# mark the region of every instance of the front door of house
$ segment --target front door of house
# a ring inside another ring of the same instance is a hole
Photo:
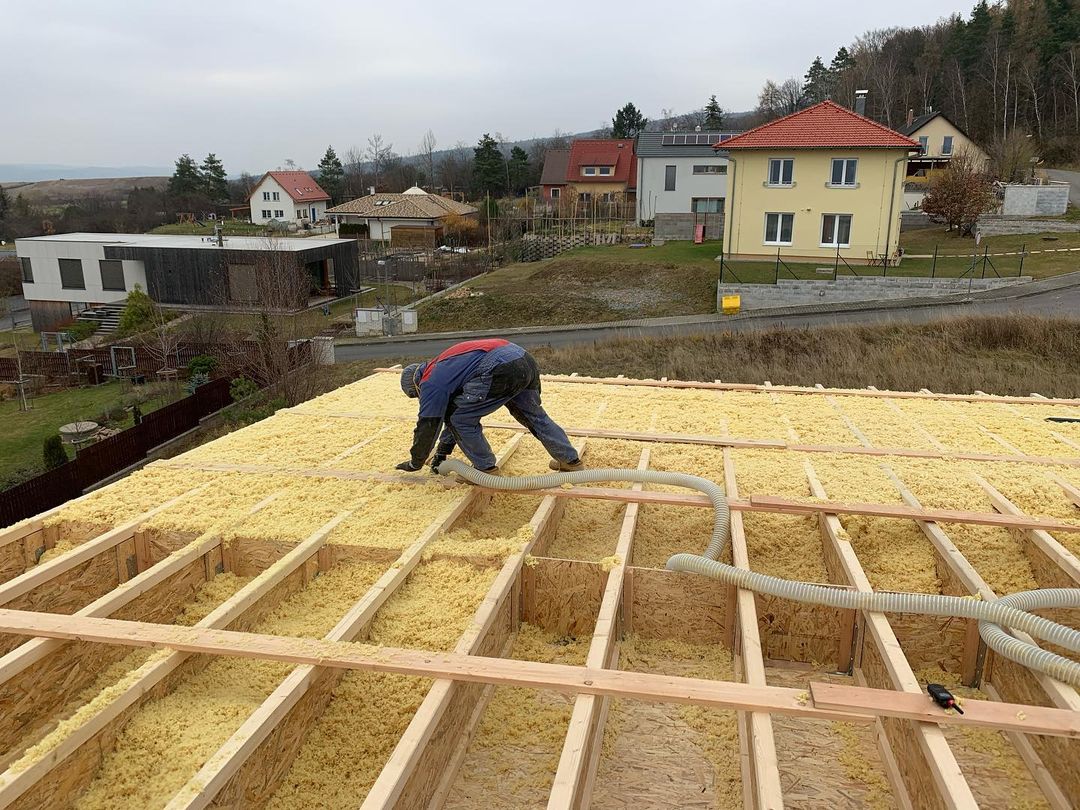
[[[313,224],[316,220],[316,209],[313,205],[310,209],[310,219]]]

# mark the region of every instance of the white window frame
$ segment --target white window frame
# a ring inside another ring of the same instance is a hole
[[[853,215],[848,213],[823,213],[821,216],[821,226],[819,230],[819,238],[824,236],[825,232],[825,222],[827,217],[833,217],[832,238],[833,241],[829,242],[822,240],[819,243],[819,247],[828,249],[847,248],[851,248],[851,231],[853,220]],[[837,241],[838,237],[840,220],[844,217],[848,217],[848,236],[847,241],[842,243]]]
[[[272,211],[268,209],[261,209],[262,219],[272,219]]]
[[[597,166],[582,166],[582,174],[585,176],[595,176],[597,173]]]
[[[284,210],[278,209],[274,209],[274,217],[277,219],[284,219],[285,215]]]
[[[793,244],[794,228],[794,212],[766,212],[764,222],[764,237],[763,244],[774,246],[790,246]],[[779,238],[783,230],[782,225],[784,217],[791,217],[791,228],[792,240],[784,241],[780,241]],[[769,216],[777,216],[776,240],[769,240]]]
[[[691,213],[710,215],[719,215],[724,213],[724,197],[710,196],[708,197],[691,197]],[[716,211],[699,211],[695,209],[695,203],[700,200],[709,201],[714,200],[719,201],[718,210]]]
[[[275,191],[276,192],[272,192],[272,200],[275,201],[279,201],[280,199],[280,193]]]
[[[616,199],[614,191],[610,191],[602,193],[600,197],[600,201],[604,203],[614,203]]]
[[[928,154],[928,147],[929,137],[924,135],[925,136],[919,136],[918,140],[920,147],[920,155],[924,156]]]
[[[727,165],[717,164],[694,164],[692,170],[692,175],[706,175],[713,174],[722,175],[727,174]]]
[[[557,187],[552,187],[550,190],[549,195],[551,199],[561,199],[561,188]]]
[[[270,192],[268,191],[264,191],[262,197],[263,201],[270,201],[271,197],[270,196]]]
[[[955,140],[953,135],[944,135],[942,139],[942,147],[941,152],[942,156],[951,156],[954,150]],[[946,150],[946,143],[948,147]]]
[[[858,178],[858,159],[854,158],[833,158],[830,163],[830,172],[827,182],[827,186],[831,188],[852,189],[858,187],[857,176]],[[842,163],[841,174],[841,183],[835,183],[833,179],[835,174],[835,168],[837,163]],[[852,175],[849,177],[849,169]]]
[[[613,167],[609,166],[597,166],[598,175],[603,176],[611,176],[613,173]]]
[[[795,183],[794,178],[794,158],[770,158],[768,164],[768,171],[766,181],[767,187],[780,188],[789,188],[794,187]],[[774,164],[779,164],[779,182],[772,182]],[[783,179],[785,174],[784,169],[790,163],[789,179],[786,183]]]
[[[592,192],[580,192],[578,196],[578,202],[582,204],[591,204],[592,200]]]

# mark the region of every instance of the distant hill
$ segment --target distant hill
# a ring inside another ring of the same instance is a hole
[[[85,179],[59,179],[36,182],[6,182],[2,183],[11,198],[21,194],[27,202],[37,204],[57,204],[68,203],[88,197],[97,197],[110,200],[124,199],[128,192],[135,187],[148,188],[164,188],[169,180],[169,176],[143,176]]]
[[[31,182],[62,179],[84,179],[142,177],[167,175],[171,176],[174,168],[161,166],[126,166],[114,167],[92,166],[77,166],[58,164],[0,164],[0,183],[21,182]]]

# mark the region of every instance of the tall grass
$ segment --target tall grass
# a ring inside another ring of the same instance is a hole
[[[682,337],[616,339],[586,347],[533,350],[544,372],[605,376],[707,380],[758,383],[768,379],[777,384],[860,387],[964,393],[980,390],[990,393],[1020,395],[1036,392],[1049,396],[1080,397],[1080,321],[1019,316],[961,318],[914,325],[875,325],[708,334]]]

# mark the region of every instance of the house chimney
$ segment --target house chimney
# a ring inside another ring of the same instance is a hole
[[[913,123],[914,117],[914,112],[913,108],[909,108],[909,110],[907,114],[906,125],[910,127]]]
[[[865,116],[866,112],[866,100],[868,92],[867,90],[856,90],[855,95],[855,104],[854,111],[860,115]]]

